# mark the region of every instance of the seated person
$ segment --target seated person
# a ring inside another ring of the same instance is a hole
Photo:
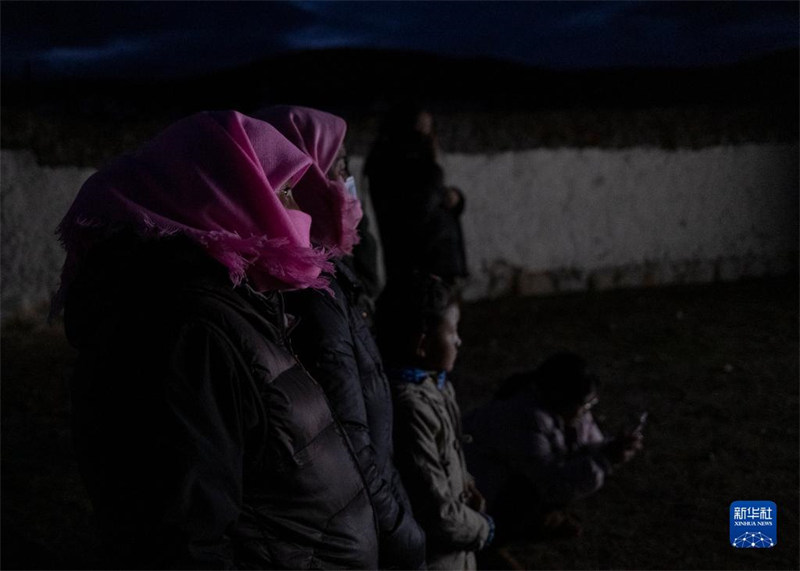
[[[404,282],[389,282],[378,303],[376,322],[378,338],[392,389],[395,412],[395,462],[408,492],[414,514],[427,536],[427,561],[429,569],[476,569],[475,552],[489,546],[494,532],[494,522],[485,512],[485,503],[467,470],[463,451],[460,413],[453,386],[446,376],[452,370],[461,341],[458,335],[459,307],[442,280],[434,276],[419,276]]]
[[[581,525],[563,510],[571,503],[598,491],[614,467],[630,460],[642,446],[641,428],[623,433],[614,438],[606,439],[589,411],[598,400],[599,380],[588,372],[586,362],[576,354],[562,353],[549,358],[535,370],[514,375],[506,381],[492,401],[466,415],[464,422],[465,431],[469,436],[465,450],[469,466],[486,498],[489,511],[496,517],[499,540],[580,535]]]

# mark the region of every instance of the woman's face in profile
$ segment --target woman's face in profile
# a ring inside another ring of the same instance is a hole
[[[337,153],[333,163],[327,173],[326,173],[329,180],[345,182],[350,175],[348,163],[348,157],[345,145],[342,144]]]
[[[301,210],[299,206],[296,202],[292,194],[292,189],[288,182],[279,188],[276,192],[277,197],[285,209],[290,210]]]

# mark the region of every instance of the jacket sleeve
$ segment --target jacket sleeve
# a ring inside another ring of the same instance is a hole
[[[578,419],[576,429],[578,442],[582,445],[589,446],[600,446],[605,444],[606,440],[600,428],[596,422],[591,412],[587,412]]]
[[[173,352],[166,394],[168,417],[172,422],[165,435],[170,452],[170,467],[162,472],[171,480],[172,493],[167,496],[162,512],[163,537],[172,537],[180,565],[187,564],[193,567],[235,567],[229,543],[229,533],[238,518],[242,503],[243,448],[245,425],[242,413],[247,407],[242,401],[243,388],[237,376],[237,363],[232,349],[225,337],[211,326],[201,324],[185,328]]]
[[[342,425],[353,448],[366,483],[378,522],[380,563],[383,568],[417,569],[425,566],[425,536],[409,512],[398,502],[391,488],[391,483],[384,480],[376,466],[375,453],[370,437],[366,406],[357,363],[354,344],[344,303],[344,295],[339,288],[335,288],[336,298],[319,291],[302,292],[306,303],[300,320],[292,335],[292,341],[302,363],[323,388],[338,420]]]
[[[407,395],[400,395],[396,402],[396,409],[397,457],[401,472],[408,489],[415,515],[422,522],[429,541],[457,550],[477,551],[485,546],[490,534],[490,524],[486,516],[471,508],[451,490],[447,472],[450,468],[443,459],[438,446],[443,430],[442,424],[431,405],[424,400],[411,398]],[[465,473],[465,480],[471,477]]]
[[[517,465],[530,481],[536,482],[541,494],[549,503],[564,504],[590,495],[602,487],[606,476],[611,470],[611,465],[603,451],[602,442],[597,442],[598,434],[592,429],[592,442],[579,447],[575,451],[566,452],[553,449],[548,435],[540,431],[529,432],[518,439],[522,446],[512,451],[511,460],[513,464]],[[516,439],[509,435],[510,442]]]
[[[84,479],[91,494],[110,564],[146,568],[231,569],[234,565],[229,535],[240,513],[242,493],[242,460],[243,426],[240,413],[242,402],[233,350],[224,336],[210,325],[195,323],[176,327],[173,332],[153,331],[154,342],[142,345],[147,354],[134,355],[123,342],[109,348],[110,360],[90,360],[79,366],[73,386],[73,426],[77,453]],[[113,366],[116,376],[107,377]]]

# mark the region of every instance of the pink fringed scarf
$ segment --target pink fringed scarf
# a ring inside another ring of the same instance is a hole
[[[120,158],[88,179],[57,229],[61,241],[67,251],[58,299],[74,278],[82,258],[93,244],[121,229],[131,229],[145,237],[184,234],[202,245],[210,255],[228,268],[232,283],[239,285],[245,277],[259,291],[327,286],[327,280],[319,274],[332,268],[327,254],[311,247],[309,236],[310,219],[305,213],[285,210],[275,191],[286,184],[295,185],[311,164],[311,160],[269,124],[232,111],[198,113],[175,123],[134,153]]]
[[[348,193],[343,182],[329,180],[326,174],[332,165],[345,137],[346,125],[344,120],[334,115],[314,109],[296,106],[273,106],[258,111],[255,116],[271,124],[296,146],[310,156],[314,163],[294,187],[293,195],[301,209],[312,216],[311,237],[314,242],[328,248],[337,256],[350,253],[359,240],[356,228],[363,214],[359,200]]]

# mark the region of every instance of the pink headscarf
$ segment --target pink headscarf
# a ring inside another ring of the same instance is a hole
[[[320,273],[331,269],[327,254],[311,247],[309,236],[310,220],[308,214],[285,209],[276,193],[284,184],[294,185],[310,166],[311,160],[269,124],[232,111],[199,112],[173,124],[134,153],[122,157],[90,177],[82,187],[57,231],[67,253],[62,275],[60,296],[74,278],[80,261],[92,245],[120,229],[132,229],[141,236],[154,237],[183,234],[201,244],[210,255],[228,268],[232,283],[239,284],[246,276],[251,286],[260,291],[328,286]]]
[[[311,237],[314,242],[330,249],[337,256],[350,253],[359,240],[356,228],[363,215],[359,200],[350,194],[342,182],[329,180],[327,174],[344,140],[347,123],[339,117],[319,110],[296,106],[274,106],[259,110],[254,116],[271,124],[296,146],[310,156],[314,163],[294,187],[293,195],[300,208],[312,216]]]

